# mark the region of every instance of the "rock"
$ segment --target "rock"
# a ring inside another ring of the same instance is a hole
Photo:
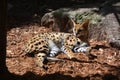
[[[93,25],[89,27],[90,29],[89,28],[90,38],[96,38],[98,40],[107,40],[110,45],[114,47],[116,47],[120,49],[120,28],[119,24],[116,19],[115,15],[112,13],[107,15],[106,14],[105,19],[103,19],[101,23],[100,24],[100,25],[93,26]]]
[[[89,27],[89,39],[105,40],[107,40],[110,45],[114,47],[118,47],[116,48],[120,49],[120,26],[113,12],[109,12],[110,8],[109,10],[106,7],[105,10],[102,12],[106,12],[105,11],[108,13],[110,13],[103,16],[106,18],[102,19],[102,21],[98,24],[91,24]],[[71,18],[74,20],[75,15],[78,13],[90,10],[95,10],[92,8],[79,8],[72,10],[74,9],[67,8],[64,8],[60,9],[47,13],[42,17],[41,21],[41,25],[44,26],[52,28],[53,31],[67,32],[71,32],[72,34],[72,31],[73,23],[71,22]],[[113,10],[112,8],[111,10]],[[108,10],[108,12],[107,11]]]
[[[67,8],[60,8],[60,9],[47,13],[42,17],[41,22],[41,26],[45,26],[51,28],[52,28],[53,31],[68,32],[72,32],[73,22],[72,24],[71,18],[74,19],[76,14],[78,14],[78,13],[90,10],[92,9],[85,8],[87,9],[82,9],[78,8],[80,9],[75,8],[77,9]]]

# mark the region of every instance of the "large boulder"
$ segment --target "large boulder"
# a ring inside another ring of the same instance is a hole
[[[104,19],[102,19],[100,23],[96,24],[90,24],[88,31],[89,29],[89,39],[105,40],[109,41],[107,42],[109,43],[114,47],[116,47],[120,49],[120,26],[114,14],[115,13],[112,13],[104,15]],[[41,21],[41,25],[44,26],[49,27],[53,29],[53,31],[67,32],[71,32],[72,33],[73,24],[71,20],[72,19],[74,20],[76,14],[79,13],[84,12],[89,10],[93,10],[93,8],[80,8],[74,9],[76,8],[72,9],[74,8],[71,9],[69,8],[64,8],[60,9],[47,13],[42,17]]]
[[[111,46],[116,47],[120,49],[120,26],[114,14],[115,13],[110,13],[112,14],[108,14],[106,15],[104,20],[101,20],[103,21],[99,24],[101,25],[93,26],[93,25],[89,27],[90,38],[96,38],[98,40],[107,40],[108,42],[108,44],[109,42]]]
[[[60,9],[44,14],[44,15],[41,20],[41,25],[44,26],[48,27],[53,29],[53,31],[68,32],[72,32],[73,24],[71,20],[72,18],[74,20],[75,19],[75,15],[84,11],[88,11],[89,10],[89,11],[93,8],[90,9],[86,8],[88,9],[82,9],[78,8],[80,9],[75,8],[77,9],[71,8],[60,8]]]

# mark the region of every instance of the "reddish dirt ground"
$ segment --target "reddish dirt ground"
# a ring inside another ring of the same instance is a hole
[[[115,48],[110,47],[107,41],[102,41],[90,40],[90,45],[93,47],[90,53],[92,55],[88,56],[83,53],[80,53],[76,54],[76,60],[70,60],[66,55],[62,53],[55,57],[61,58],[65,61],[59,62],[49,62],[45,65],[49,68],[47,70],[40,68],[34,63],[34,58],[32,57],[24,56],[20,56],[20,55],[25,53],[24,51],[27,40],[31,38],[33,36],[41,32],[50,32],[51,30],[47,28],[43,27],[40,27],[40,26],[36,24],[31,24],[33,25],[22,25],[14,28],[8,29],[7,30],[7,55],[6,62],[9,72],[19,76],[21,76],[15,80],[63,80],[61,79],[66,80],[120,80],[120,50],[118,50]]]

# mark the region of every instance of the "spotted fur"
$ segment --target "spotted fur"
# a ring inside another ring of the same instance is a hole
[[[84,48],[83,50],[82,48],[87,46],[85,45],[84,47],[84,44],[81,48],[80,44],[81,45],[85,42],[82,42],[79,38],[78,39],[75,35],[67,33],[53,32],[50,33],[42,33],[37,35],[31,39],[30,39],[26,45],[26,50],[25,50],[27,54],[31,54],[35,55],[36,62],[39,67],[43,67],[43,63],[46,58],[47,60],[47,57],[53,57],[59,53],[61,51],[65,53],[70,59],[75,58],[75,54],[73,53],[78,52],[85,52],[88,50]]]

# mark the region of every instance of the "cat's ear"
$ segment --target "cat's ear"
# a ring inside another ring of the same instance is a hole
[[[70,21],[72,25],[72,31],[75,36],[76,36],[76,28],[77,30],[76,26],[77,28],[75,21],[72,19],[70,19]]]
[[[84,28],[88,28],[89,24],[89,20],[88,19],[84,21],[83,21],[80,26]]]
[[[75,21],[72,19],[70,19],[73,25],[74,28],[76,25]]]

